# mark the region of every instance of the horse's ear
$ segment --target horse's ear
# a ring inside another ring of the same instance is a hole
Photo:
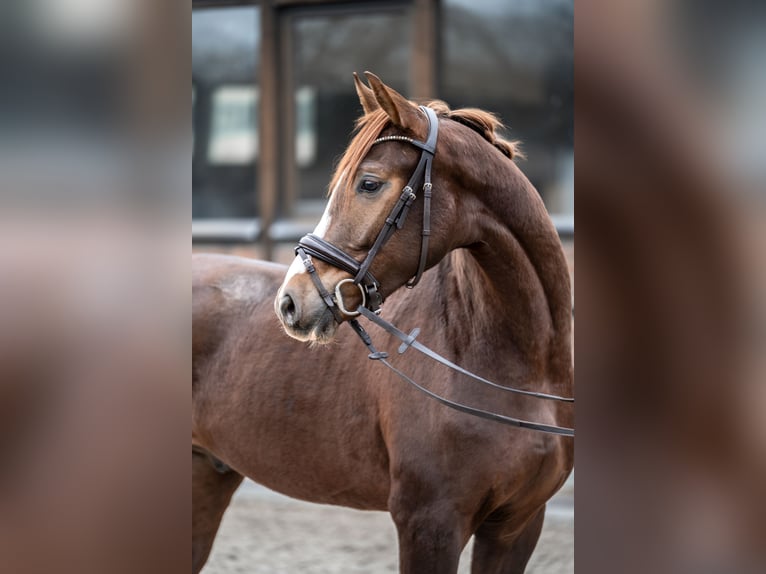
[[[394,124],[417,133],[423,131],[420,126],[425,126],[426,119],[415,105],[393,89],[387,86],[375,75],[366,71],[365,75],[377,102],[386,113]]]
[[[356,90],[365,114],[368,114],[378,109],[379,107],[378,103],[372,90],[368,86],[364,84],[355,72],[353,73]]]

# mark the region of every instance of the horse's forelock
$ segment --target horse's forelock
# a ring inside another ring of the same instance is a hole
[[[340,159],[336,167],[328,189],[328,196],[337,188],[344,174],[355,174],[361,162],[369,151],[372,145],[389,121],[388,117],[383,110],[378,109],[357,119],[354,131],[354,136],[346,151]],[[348,185],[352,182],[350,178],[345,184]]]

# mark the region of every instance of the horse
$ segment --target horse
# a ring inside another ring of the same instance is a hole
[[[357,316],[366,305],[397,326],[420,329],[417,339],[466,369],[518,390],[573,395],[571,285],[561,242],[539,195],[515,163],[518,145],[498,137],[499,121],[489,112],[470,108],[453,110],[438,100],[419,107],[366,71],[367,83],[353,75],[363,114],[330,182],[327,207],[312,236],[320,243],[337,247],[336,260],[300,252],[289,267],[231,256],[193,255],[193,401],[192,418],[193,572],[202,569],[231,496],[245,476],[275,491],[305,501],[389,512],[397,530],[400,573],[456,573],[462,549],[473,535],[473,574],[523,573],[540,536],[547,501],[562,486],[573,468],[573,438],[502,424],[457,411],[427,397],[377,361],[367,360],[365,348],[345,322],[359,325]],[[399,371],[452,402],[548,424],[573,426],[573,405],[484,386],[409,351],[390,359]],[[337,264],[340,258],[364,267],[382,229],[403,197],[410,215],[395,226],[359,278]],[[417,171],[435,120],[439,131],[429,156],[427,193],[418,198],[408,177]],[[378,349],[389,349],[400,341],[369,323],[369,335]]]

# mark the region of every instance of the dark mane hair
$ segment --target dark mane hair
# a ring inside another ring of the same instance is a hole
[[[507,141],[497,136],[496,131],[503,128],[502,124],[494,114],[477,108],[466,108],[451,110],[445,102],[438,100],[434,100],[425,104],[435,111],[438,116],[451,119],[468,127],[476,132],[500,151],[511,160],[524,156],[520,149],[520,141]],[[337,165],[329,186],[328,194],[335,189],[344,173],[354,173],[363,159],[369,151],[373,143],[389,122],[387,114],[380,108],[357,119],[352,140],[346,152],[341,158]]]

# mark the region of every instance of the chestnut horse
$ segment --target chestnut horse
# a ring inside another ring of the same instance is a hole
[[[573,439],[500,424],[452,410],[412,388],[377,361],[370,361],[352,329],[342,326],[361,302],[361,293],[350,283],[341,291],[344,312],[330,308],[317,289],[316,279],[332,293],[338,283],[351,277],[350,273],[315,258],[313,277],[299,257],[286,272],[283,266],[231,257],[202,255],[193,258],[193,570],[197,573],[205,563],[225,508],[244,476],[288,496],[315,502],[390,512],[398,532],[400,573],[457,573],[460,553],[473,534],[473,574],[522,573],[539,538],[547,500],[562,486],[573,466]],[[450,110],[443,102],[430,102],[431,116],[368,73],[368,86],[354,78],[365,115],[332,180],[327,209],[313,234],[362,262],[417,165],[421,151],[406,138],[422,142],[430,135],[428,117],[438,117],[438,135],[432,169],[431,227],[422,279],[414,290],[401,289],[418,272],[424,204],[420,197],[412,203],[407,221],[379,251],[370,268],[384,300],[382,317],[403,329],[420,328],[419,341],[480,376],[520,389],[571,396],[573,389],[571,337],[571,292],[568,270],[557,233],[537,192],[512,160],[516,147],[496,137],[497,120],[490,114],[474,109]],[[389,360],[400,370],[448,400],[540,423],[573,426],[573,406],[488,388],[410,351]],[[379,349],[391,349],[399,342],[372,325],[368,330]]]

